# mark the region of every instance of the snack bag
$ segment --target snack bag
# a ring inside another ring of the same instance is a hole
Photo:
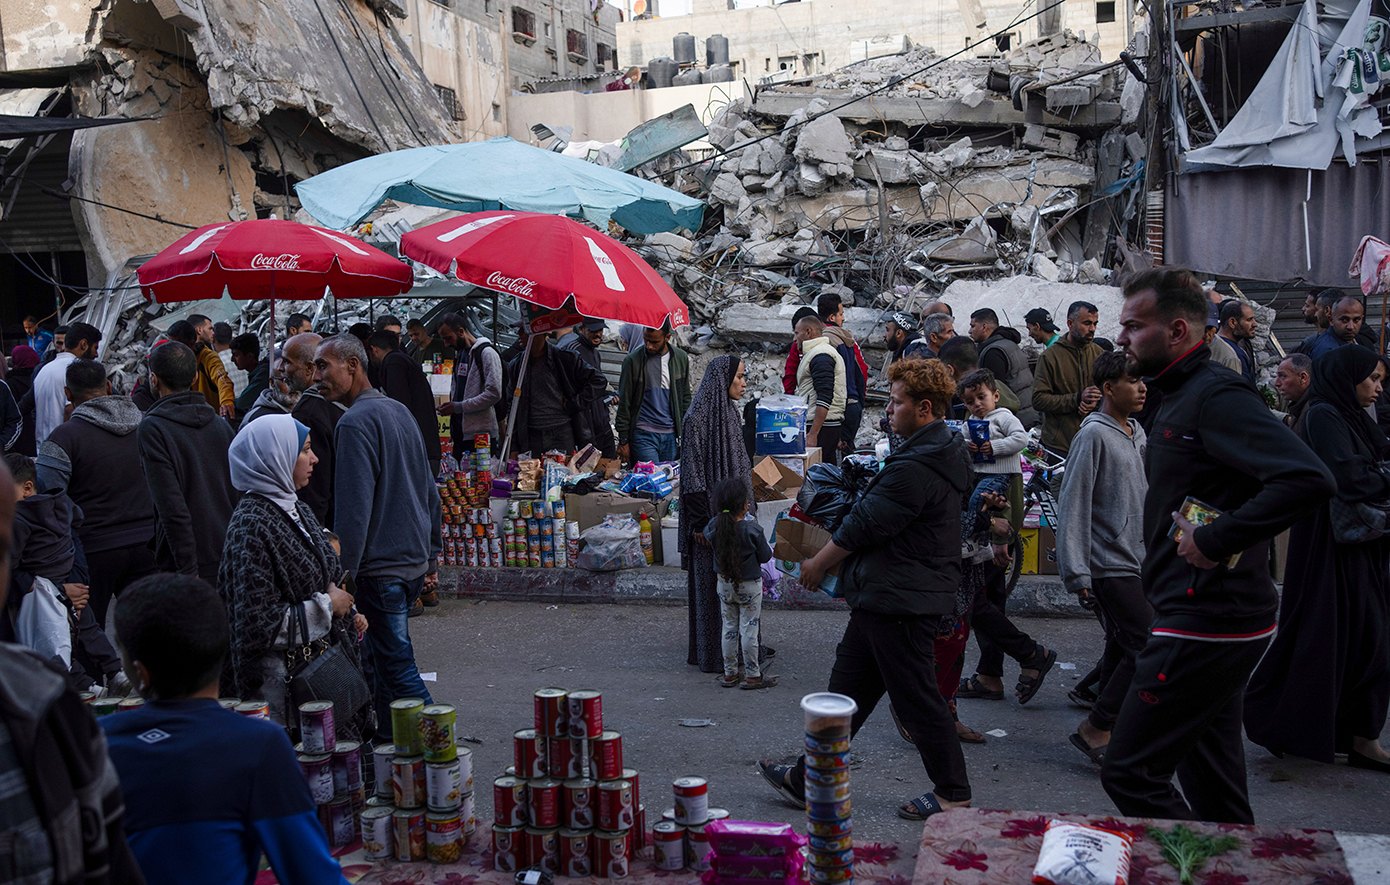
[[[1133,837],[1129,834],[1114,832],[1096,827],[1053,820],[1048,823],[1031,881],[1036,885],[1127,885]]]
[[[1222,515],[1221,511],[1192,496],[1187,496],[1179,509],[1179,513],[1196,527],[1204,526],[1213,522]],[[1171,526],[1167,536],[1176,542],[1181,540],[1183,533],[1175,521]],[[1239,561],[1241,554],[1236,552],[1225,563],[1228,568],[1234,568]]]
[[[970,442],[980,445],[990,441],[989,423],[987,419],[969,418],[966,422],[968,433],[967,437]],[[973,463],[996,463],[995,457],[978,451],[973,453]]]

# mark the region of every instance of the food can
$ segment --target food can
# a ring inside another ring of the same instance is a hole
[[[818,821],[835,821],[847,819],[851,814],[851,804],[849,798],[839,801],[823,802],[809,801],[806,805],[808,819]]]
[[[811,852],[819,854],[828,854],[849,851],[853,849],[853,837],[851,832],[843,835],[834,837],[808,836],[808,846]]]
[[[538,568],[542,567],[542,561],[539,551],[532,551],[528,558],[528,567],[534,568]]]
[[[555,559],[553,551],[547,550],[542,550],[540,554],[540,564],[542,568],[555,568]]]
[[[711,869],[711,859],[712,849],[705,828],[705,823],[686,827],[684,832],[685,842],[685,857],[686,865],[690,870],[703,872]]]
[[[494,825],[502,827],[520,827],[526,825],[528,818],[528,803],[527,782],[519,777],[505,776],[494,780]]]
[[[94,700],[91,705],[93,714],[98,717],[112,714],[118,712],[122,698],[105,697]]]
[[[818,885],[846,885],[853,882],[853,867],[822,868],[808,865],[807,874],[809,881]]]
[[[644,805],[639,805],[636,810],[635,819],[636,822],[633,828],[633,833],[634,843],[633,848],[634,852],[647,848],[649,831],[646,824],[646,811]]]
[[[588,690],[571,691],[567,699],[568,705],[569,731],[571,738],[599,738],[603,733],[602,699],[600,691]]]
[[[382,744],[373,750],[374,791],[377,796],[394,801],[394,791],[392,783],[392,761],[395,755],[394,750],[394,744]]]
[[[620,779],[630,781],[632,788],[632,799],[634,807],[640,808],[642,805],[640,792],[639,775],[636,769],[628,768],[624,768]]]
[[[823,741],[849,740],[852,716],[857,710],[857,705],[853,699],[845,695],[831,692],[816,692],[804,696],[801,701],[805,720],[805,732],[809,740],[813,738]],[[840,752],[835,749],[826,752]]]
[[[567,693],[565,689],[551,687],[537,690],[534,695],[534,727],[538,736],[553,737],[568,737],[568,718]]]
[[[525,832],[523,826],[494,826],[492,832],[494,859],[493,857],[494,869],[500,872],[516,872],[529,866],[526,853]]]
[[[423,747],[420,735],[420,721],[425,702],[418,698],[404,698],[393,701],[390,705],[392,724],[392,734],[397,754],[403,756],[423,755]]]
[[[538,539],[540,535],[540,526],[541,520],[533,518],[527,520],[527,533],[528,537],[533,537]]]
[[[457,758],[456,734],[455,730],[456,718],[456,708],[451,704],[431,704],[422,709],[419,724],[423,753],[427,762],[449,762]]]
[[[394,808],[391,798],[382,797],[374,794],[366,797],[365,806],[369,808],[372,807],[389,807]]]
[[[462,793],[472,793],[474,788],[473,779],[473,759],[471,750],[467,747],[459,746],[457,752],[457,761],[460,766],[461,789]]]
[[[561,876],[573,878],[587,877],[593,874],[593,858],[592,831],[588,829],[572,828],[563,828],[558,834],[561,856]]]
[[[454,539],[448,539],[444,541],[443,550],[443,557],[444,565],[449,566],[457,566],[457,553]]]
[[[850,786],[848,772],[829,775],[822,775],[826,780],[812,780],[813,770],[808,768],[806,772],[807,777],[805,782],[804,795],[807,802],[819,804],[828,803],[836,803],[848,800],[850,796]]]
[[[547,742],[547,768],[550,776],[565,780],[578,777],[585,777],[589,775],[589,742],[582,740],[571,740],[567,738],[549,738]]]
[[[428,860],[433,863],[442,864],[457,862],[462,857],[463,841],[462,823],[457,809],[448,811],[429,811],[426,815],[426,852]]]
[[[389,805],[365,808],[360,817],[363,847],[366,858],[370,860],[381,860],[393,858],[395,852],[393,818],[393,810]]]
[[[426,859],[426,816],[423,809],[398,809],[392,813],[392,823],[396,860],[405,862],[414,861],[422,861]]]
[[[477,567],[479,564],[478,558],[477,543],[475,538],[470,537],[465,540],[465,565],[469,567]]]
[[[567,780],[563,783],[564,795],[564,816],[566,827],[577,830],[588,830],[596,824],[596,791],[597,783],[592,779],[580,777]]]
[[[330,754],[302,754],[297,757],[301,771],[304,776],[312,798],[316,805],[325,805],[334,799],[334,781]]]
[[[340,741],[332,749],[331,757],[335,792],[340,795],[346,792],[352,792],[362,788],[362,772],[360,743],[355,741]]]
[[[458,808],[463,790],[460,762],[456,759],[448,762],[426,762],[426,805],[432,811],[454,810]]]
[[[630,845],[629,832],[625,831],[613,832],[600,830],[595,832],[594,838],[595,846],[595,866],[594,875],[599,878],[625,878],[629,875],[630,859]]]
[[[663,811],[662,815],[662,819],[668,821],[675,822],[675,810],[672,808],[668,808]]]
[[[852,844],[847,848],[831,852],[820,852],[812,850],[808,854],[808,860],[812,865],[822,868],[845,867],[853,866],[854,858],[854,852]]]
[[[685,867],[684,830],[672,821],[660,821],[652,827],[653,858],[656,869],[667,871],[679,871]]]
[[[425,764],[422,756],[396,756],[391,760],[394,803],[401,808],[414,808],[424,805],[426,800]]]
[[[814,753],[808,751],[806,755],[806,766],[808,770],[813,769],[824,772],[839,771],[848,771],[850,767],[850,753],[846,751],[842,753]]]
[[[559,829],[532,826],[525,829],[526,854],[529,868],[538,868],[552,876],[559,875],[561,863]]]
[[[532,508],[532,517],[538,520],[548,520],[550,512],[549,502],[542,500],[538,500],[533,503]]]
[[[592,756],[593,776],[598,780],[620,779],[624,767],[621,734],[616,731],[608,730],[592,740]]]
[[[805,745],[808,756],[836,756],[849,753],[849,746],[850,742],[848,737],[824,739],[808,734],[805,739]]]
[[[540,550],[544,559],[545,555],[550,553],[553,559],[554,548],[553,541],[550,535],[545,535],[540,538]]]
[[[219,698],[218,701],[219,705],[225,709],[232,710],[241,702],[240,698],[225,697],[227,698]]]
[[[543,777],[548,774],[545,750],[545,739],[537,737],[537,729],[523,729],[514,732],[513,759],[515,769],[519,776],[529,779]]]
[[[559,828],[561,821],[562,783],[559,779],[545,777],[531,780],[528,785],[528,816],[531,826],[547,829]]]
[[[578,521],[567,521],[565,527],[565,536],[567,540],[578,540],[580,535],[580,529]]]
[[[325,809],[325,817],[327,824],[327,831],[330,847],[337,848],[344,847],[351,844],[357,840],[357,826],[350,801],[346,798],[341,798],[328,803]]]
[[[565,521],[562,517],[550,520],[550,532],[556,540],[557,550],[561,547],[565,537]]]
[[[597,829],[610,831],[627,830],[635,826],[635,807],[633,803],[631,784],[623,780],[612,780],[597,783]]]
[[[253,700],[240,703],[233,709],[237,713],[251,718],[264,719],[269,719],[268,702],[264,701],[257,701]],[[120,706],[125,707],[127,702],[132,699],[127,698]],[[142,698],[139,703],[143,704]]]
[[[708,783],[703,777],[682,777],[673,781],[675,822],[684,826],[702,825],[708,820]]]
[[[808,820],[807,825],[808,837],[817,837],[825,839],[834,839],[852,835],[852,820],[849,816],[839,820],[822,821]]]
[[[559,520],[563,523],[565,519],[565,504],[563,500],[558,500],[551,503],[551,517]]]

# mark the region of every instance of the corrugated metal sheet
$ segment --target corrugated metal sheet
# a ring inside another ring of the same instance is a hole
[[[28,166],[19,185],[19,193],[8,216],[0,221],[0,237],[14,252],[84,251],[84,247],[78,232],[69,201],[44,193],[41,186],[61,191],[63,182],[68,178],[68,152],[72,136],[64,134],[54,138],[50,143]],[[6,165],[7,169],[14,168],[28,148],[27,143],[19,146]],[[9,190],[5,189],[4,196],[8,197]]]

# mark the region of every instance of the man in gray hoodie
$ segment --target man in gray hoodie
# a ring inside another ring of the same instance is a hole
[[[1100,407],[1085,418],[1071,445],[1061,487],[1057,541],[1059,568],[1066,589],[1084,598],[1094,598],[1106,635],[1106,659],[1116,661],[1112,674],[1102,684],[1088,718],[1081,723],[1069,741],[1099,765],[1135,671],[1135,657],[1145,646],[1154,613],[1142,590],[1141,569],[1144,556],[1143,509],[1147,488],[1144,459],[1147,445],[1144,429],[1130,415],[1143,407],[1146,391],[1143,380],[1130,375],[1126,354],[1116,352],[1099,355],[1093,369],[1093,384],[1103,393]]]

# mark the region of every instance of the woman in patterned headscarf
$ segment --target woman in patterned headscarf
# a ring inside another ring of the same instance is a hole
[[[739,476],[749,484],[751,497],[751,462],[744,442],[741,411],[737,404],[745,389],[745,366],[738,356],[724,355],[712,360],[684,418],[682,437],[679,548],[688,577],[689,632],[688,663],[707,673],[723,673],[720,603],[716,593],[717,574],[711,550],[702,532],[712,515],[710,500],[716,486],[725,478]]]

